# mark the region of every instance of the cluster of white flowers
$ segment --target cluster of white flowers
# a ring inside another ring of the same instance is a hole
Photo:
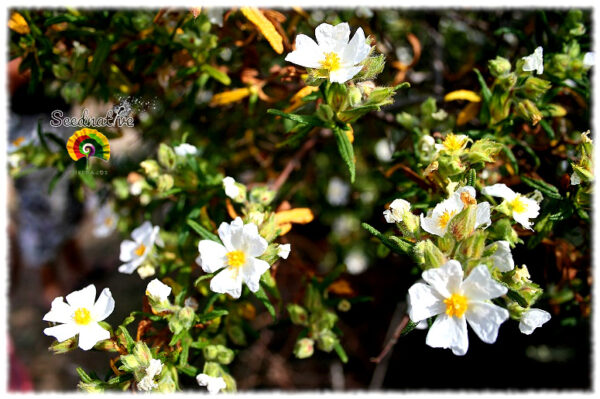
[[[197,381],[200,386],[205,386],[210,394],[215,394],[222,390],[226,388],[225,380],[221,377],[213,377],[206,374],[200,374],[195,377]]]
[[[149,365],[145,369],[145,375],[140,381],[137,385],[138,390],[143,391],[151,391],[158,387],[158,385],[155,380],[155,379],[161,372],[163,368],[163,365],[161,361],[157,359],[150,359]]]

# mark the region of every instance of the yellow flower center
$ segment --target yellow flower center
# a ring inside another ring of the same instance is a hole
[[[144,244],[140,244],[136,250],[134,252],[138,257],[143,255],[146,249],[146,246]]]
[[[448,150],[451,151],[455,151],[460,150],[463,146],[465,142],[465,137],[461,137],[451,133],[449,134],[448,134],[443,142],[443,146]]]
[[[16,138],[12,143],[13,145],[17,147],[21,145],[25,140],[25,138],[21,136],[21,137]]]
[[[75,311],[74,316],[74,320],[77,324],[82,325],[86,325],[90,323],[92,319],[89,310],[85,308],[79,308]]]
[[[444,303],[446,306],[446,314],[451,317],[454,316],[461,318],[466,311],[468,307],[467,303],[467,299],[465,296],[458,294],[452,294],[450,297],[445,299]]]
[[[438,223],[440,227],[440,228],[445,229],[448,224],[451,218],[456,214],[456,210],[448,211],[447,209],[440,217]]]
[[[246,259],[245,254],[243,251],[239,250],[235,250],[235,251],[228,252],[226,255],[228,260],[228,264],[232,267],[237,268],[245,264]]]
[[[522,199],[520,195],[517,195],[511,202],[510,200],[510,204],[514,212],[518,213],[522,213],[526,211],[528,207],[527,205]]]
[[[113,218],[111,217],[107,217],[104,222],[105,226],[107,226],[107,227],[112,225],[113,223]],[[143,251],[142,252],[143,254]]]
[[[340,57],[334,52],[330,52],[325,55],[325,60],[321,61],[320,64],[321,64],[321,68],[329,70],[331,72],[335,71],[339,69],[340,69],[341,63]]]

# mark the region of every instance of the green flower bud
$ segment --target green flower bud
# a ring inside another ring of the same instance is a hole
[[[520,320],[522,316],[523,313],[526,309],[520,306],[517,302],[511,301],[510,301],[507,306],[507,310],[509,311],[510,318],[514,320]]]
[[[466,158],[470,163],[487,162],[494,162],[494,156],[500,152],[502,148],[502,144],[492,140],[488,139],[482,139],[474,142],[466,156]]]
[[[511,66],[510,61],[502,57],[498,56],[496,58],[488,62],[488,66],[491,75],[495,77],[499,77],[508,74],[511,70]]]
[[[505,102],[507,92],[514,88],[517,82],[518,78],[515,73],[510,73],[506,75],[497,78],[497,83],[498,87],[503,92],[501,96],[498,96],[496,90],[494,91],[495,97],[501,99],[501,102]]]
[[[232,325],[228,326],[227,331],[229,337],[234,344],[241,346],[246,346],[247,342],[245,334],[243,330],[240,326],[241,325],[234,324],[236,325]]]
[[[588,183],[593,182],[594,178],[593,172],[583,167],[578,165],[572,164],[573,169],[574,173],[576,173],[580,179],[582,181]]]
[[[105,388],[103,387],[101,382],[97,382],[93,381],[88,383],[83,382],[79,382],[77,386],[78,386],[79,390],[80,390],[87,393],[103,393],[105,392]]]
[[[524,90],[525,94],[529,99],[534,100],[540,99],[551,87],[551,83],[549,81],[532,76],[529,76],[525,82],[524,86]]]
[[[541,113],[545,116],[554,117],[564,117],[567,113],[566,109],[560,105],[558,104],[547,104],[545,110]]]
[[[307,287],[307,291],[304,299],[305,303],[305,306],[309,311],[314,312],[319,310],[322,308],[321,295],[317,289],[311,283]]]
[[[402,226],[404,231],[409,235],[414,237],[419,230],[420,226],[420,218],[412,213],[410,212],[405,212],[403,215],[403,219],[400,223]]]
[[[518,102],[515,110],[518,116],[522,118],[531,122],[531,124],[535,126],[542,119],[542,115],[538,108],[532,101],[526,99]]]
[[[348,300],[344,299],[343,299],[338,303],[337,308],[338,310],[342,312],[346,312],[350,310],[351,308],[351,304]]]
[[[308,323],[308,313],[303,307],[296,304],[289,304],[287,307],[288,313],[290,314],[290,318],[293,324],[306,326]]]
[[[78,346],[77,337],[73,337],[61,342],[55,341],[54,341],[48,349],[55,353],[53,354],[63,354],[71,351],[77,348]]]
[[[222,345],[218,345],[217,348],[217,354],[216,358],[217,362],[223,365],[225,365],[230,364],[233,360],[235,356],[234,351]]]
[[[328,330],[323,330],[319,335],[317,339],[317,345],[319,349],[326,352],[330,352],[338,341],[337,337],[332,331]]]
[[[265,206],[270,204],[274,198],[276,194],[276,192],[272,190],[265,186],[258,186],[253,188],[250,192],[250,201],[255,203],[260,204]]]
[[[140,165],[143,169],[146,176],[152,179],[153,179],[157,178],[160,172],[160,167],[158,163],[154,160],[153,159],[149,159],[144,161],[140,163]]]
[[[162,393],[169,393],[174,392],[178,390],[178,375],[175,366],[168,364],[164,364],[163,369],[157,382],[158,387],[157,390]]]
[[[497,221],[488,229],[492,233],[491,235],[494,240],[504,240],[509,242],[511,247],[515,248],[514,247],[517,243],[521,243],[522,241],[519,237],[516,231],[513,229],[511,219],[506,218],[502,218]]]
[[[207,376],[216,377],[222,376],[223,372],[221,366],[217,363],[210,361],[206,361],[203,368],[203,373],[209,375]]]
[[[142,341],[137,341],[134,348],[133,353],[136,359],[143,368],[149,365],[152,358],[152,354],[146,343]]]
[[[317,330],[321,330],[332,329],[337,321],[338,317],[335,313],[328,311],[323,311],[318,313],[316,317],[316,321],[315,326]]]
[[[129,372],[133,372],[137,370],[141,367],[142,367],[139,361],[136,357],[135,355],[131,354],[127,355],[122,355],[120,358],[122,365],[118,368],[121,370]]]
[[[362,102],[362,94],[361,90],[357,87],[350,87],[348,90],[348,97],[350,105],[353,107],[359,106]]]
[[[467,259],[472,260],[476,260],[481,258],[483,254],[487,235],[485,232],[478,230],[474,234],[467,238],[461,243],[460,248],[460,253]]]
[[[158,175],[157,185],[158,191],[161,192],[165,192],[169,190],[173,187],[174,183],[174,180],[172,176],[168,174],[163,174],[159,176]]]
[[[458,241],[464,240],[472,234],[475,228],[476,218],[476,205],[470,205],[465,208],[457,215],[451,219],[450,224],[449,222],[448,230],[455,238]]]
[[[236,382],[235,380],[230,374],[226,373],[222,373],[221,376],[224,380],[226,384],[226,388],[221,392],[236,392],[237,390]]]
[[[458,154],[444,152],[440,152],[438,156],[438,169],[439,173],[443,176],[450,177],[462,173],[466,170],[466,165],[461,162]]]
[[[170,316],[169,321],[169,328],[175,335],[184,330],[190,329],[192,325],[194,320],[195,314],[194,309],[188,306],[182,308],[174,314]]]
[[[327,103],[331,108],[334,113],[342,111],[347,107],[348,101],[348,87],[344,84],[336,83],[332,83],[329,87],[326,92],[326,97]]]
[[[417,126],[419,122],[417,118],[410,114],[406,112],[402,112],[398,114],[397,113],[396,118],[397,122],[405,128],[405,129],[410,130],[415,126]]]
[[[215,360],[217,356],[219,351],[217,345],[209,345],[203,348],[203,355],[205,359],[205,360],[210,361]]]
[[[158,160],[161,165],[165,168],[169,169],[173,169],[175,165],[176,161],[176,155],[173,149],[169,146],[163,143],[161,143],[159,147],[158,154]]]
[[[431,240],[428,239],[423,241],[418,242],[413,248],[413,253],[416,260],[420,267],[424,270],[432,268],[437,268],[444,264],[447,260],[444,254],[440,250]]]
[[[313,355],[314,351],[314,341],[309,338],[302,338],[296,342],[294,349],[294,354],[297,358],[302,359],[307,358]]]

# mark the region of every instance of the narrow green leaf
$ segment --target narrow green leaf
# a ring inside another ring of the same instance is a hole
[[[342,362],[345,363],[349,362],[348,361],[348,358],[346,353],[345,351],[339,342],[336,342],[334,345],[334,349]]]
[[[223,84],[227,86],[231,84],[231,80],[227,74],[223,72],[218,69],[211,66],[207,64],[203,64],[200,69],[205,72],[213,78]]]
[[[370,225],[366,223],[361,223],[362,227],[381,241],[382,243],[393,251],[400,254],[412,254],[412,245],[406,242],[399,240],[394,241],[384,235],[376,229]]]
[[[355,164],[353,147],[345,131],[337,127],[333,129],[335,135],[338,148],[339,152],[347,166],[350,174],[350,179],[352,183],[354,183],[355,177]]]
[[[547,134],[549,139],[552,140],[554,140],[556,136],[556,135],[553,129],[547,120],[543,119],[539,121],[539,122],[541,126]]]
[[[258,291],[254,293],[257,298],[261,301],[268,311],[274,320],[276,320],[277,319],[275,309],[262,286],[261,285]]]
[[[286,113],[277,109],[267,109],[267,113],[285,118],[299,123],[308,125],[313,126],[317,126],[324,127],[325,123],[317,117],[309,115],[302,115]]]
[[[215,241],[221,243],[221,241],[218,236],[209,231],[198,223],[188,218],[187,223],[188,225],[203,238],[209,240]]]
[[[198,316],[198,322],[201,323],[205,323],[205,322],[213,320],[219,317],[227,315],[229,313],[227,310],[221,309],[217,309],[219,310],[214,310],[208,313],[201,315]]]
[[[529,306],[526,300],[517,292],[513,290],[509,289],[507,293],[507,296],[519,304],[519,306],[527,308]]]
[[[412,331],[417,327],[418,323],[413,322],[412,320],[409,320],[407,324],[401,332],[400,336],[404,336],[411,332]]]
[[[135,344],[135,343],[125,326],[119,326],[117,330],[118,334],[122,335],[125,340],[125,345],[129,353],[132,351]]]
[[[105,37],[105,38],[101,40],[98,44],[95,52],[93,56],[92,62],[90,66],[90,74],[94,77],[98,75],[102,67],[105,63],[105,61],[109,54],[112,43],[110,39]]]
[[[522,176],[521,179],[524,183],[533,188],[538,190],[547,197],[555,199],[561,199],[562,197],[558,189],[554,186],[541,180],[529,178],[525,176]]]

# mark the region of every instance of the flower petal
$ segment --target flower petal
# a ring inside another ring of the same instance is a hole
[[[267,248],[268,244],[264,238],[259,235],[257,226],[253,223],[250,223],[243,226],[243,233],[244,251],[248,256],[255,257],[259,256],[263,254]]]
[[[242,274],[239,270],[239,268],[234,268],[228,267],[213,277],[210,283],[210,288],[213,292],[222,293],[226,293],[237,299],[240,297],[242,290]]]
[[[125,274],[131,274],[143,263],[144,259],[145,258],[138,258],[119,266],[118,271]]]
[[[71,323],[67,323],[47,328],[46,327],[43,331],[45,335],[55,337],[58,342],[62,342],[78,334],[79,328],[75,324]]]
[[[250,291],[255,292],[259,291],[259,283],[261,275],[269,269],[270,265],[266,261],[254,258],[249,258],[244,266],[242,271],[243,279]]]
[[[130,240],[123,240],[125,241],[121,242],[120,249],[120,253],[119,260],[123,262],[128,262],[135,258],[136,257],[134,253],[138,246],[139,245],[135,242]]]
[[[80,327],[79,338],[79,347],[83,350],[90,350],[95,344],[99,342],[110,338],[110,333],[99,325],[98,323],[91,323],[83,327]]]
[[[460,356],[464,355],[468,349],[468,337],[466,321],[464,317],[460,318],[456,317],[450,317],[443,313],[442,315],[438,316],[428,332],[426,339],[426,344],[435,348],[448,348],[452,349],[453,353]]]
[[[491,225],[491,210],[489,202],[483,202],[478,204],[477,203],[476,212],[476,217],[475,228],[478,228],[480,226],[484,226],[483,228],[485,229]]]
[[[466,320],[473,330],[482,341],[489,344],[494,343],[497,338],[499,328],[502,323],[508,319],[509,315],[507,310],[491,303],[477,302],[470,302],[465,314]]]
[[[230,251],[241,249],[243,223],[242,218],[238,217],[229,224],[225,222],[221,223],[218,229],[218,234],[226,249]]]
[[[132,231],[131,235],[134,241],[138,243],[142,242],[144,239],[152,234],[153,228],[152,224],[148,221],[145,221],[143,224]]]
[[[471,301],[482,301],[487,300],[501,296],[507,293],[508,289],[504,286],[492,279],[492,278],[487,266],[482,264],[474,268],[462,284],[461,288],[465,296]]]
[[[497,268],[500,272],[507,272],[514,269],[514,260],[510,249],[510,245],[508,241],[500,240],[488,245],[488,247],[495,244],[497,245],[497,250],[490,256],[493,262],[493,266]]]
[[[98,299],[93,307],[93,318],[97,321],[101,321],[107,318],[113,311],[115,306],[115,302],[112,296],[112,294],[109,288],[105,288],[101,293]]]
[[[551,319],[551,315],[547,312],[543,310],[536,308],[531,308],[524,312],[521,318],[519,325],[519,329],[523,334],[530,335],[536,328],[540,327],[545,323]]]
[[[68,304],[72,307],[76,309],[81,307],[89,309],[93,308],[96,292],[95,285],[91,284],[86,287],[80,290],[73,292],[66,296],[66,300]]]
[[[58,323],[68,323],[72,321],[73,309],[69,305],[64,302],[63,297],[58,297],[53,300],[51,306],[51,310],[43,316],[43,320],[46,321]]]
[[[507,186],[504,184],[500,183],[485,187],[481,190],[482,194],[497,197],[503,198],[509,201],[513,200],[517,194]]]
[[[409,317],[413,322],[417,322],[445,312],[445,306],[443,302],[443,297],[430,286],[423,283],[417,283],[409,288]]]
[[[362,28],[359,27],[345,49],[342,54],[342,61],[350,65],[356,65],[362,62],[368,55],[370,51],[371,47],[366,43],[366,39]]]
[[[199,256],[196,261],[206,273],[212,273],[226,266],[227,266],[227,251],[226,247],[212,240],[201,240],[198,245]]]
[[[463,272],[461,264],[455,260],[450,260],[443,265],[437,268],[429,269],[423,272],[422,276],[425,281],[432,286],[432,288],[444,298],[448,298],[454,293],[459,291],[463,276]]]
[[[329,76],[329,80],[332,82],[343,83],[351,79],[360,72],[363,66],[359,65],[360,66],[342,67],[334,71],[330,71]]]
[[[421,225],[422,229],[431,234],[433,234],[442,237],[445,233],[444,229],[440,228],[439,224],[436,218],[435,220],[433,216],[428,217],[424,217],[422,213],[420,216],[421,220]]]
[[[285,60],[289,62],[309,68],[319,68],[323,59],[323,51],[314,40],[307,36],[300,33],[295,40],[295,46],[296,50],[293,51],[286,56]]]
[[[322,23],[315,29],[315,36],[318,44],[322,51],[326,53],[329,52],[334,51],[338,53],[348,44],[350,33],[350,29],[348,23],[341,23],[334,26],[326,23]]]

